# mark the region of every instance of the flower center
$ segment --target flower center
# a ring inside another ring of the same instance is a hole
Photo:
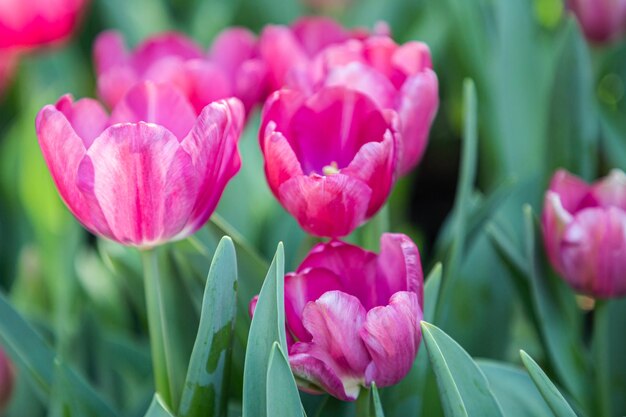
[[[337,174],[341,171],[340,170],[336,161],[332,161],[329,165],[324,166],[322,169],[323,174],[326,176]]]

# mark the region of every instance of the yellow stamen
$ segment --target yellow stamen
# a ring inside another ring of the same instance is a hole
[[[333,161],[330,164],[323,167],[322,171],[325,176],[328,176],[336,174],[340,172],[337,162]]]

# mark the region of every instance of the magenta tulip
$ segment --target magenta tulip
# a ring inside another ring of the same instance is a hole
[[[86,0],[1,0],[0,5],[0,49],[11,48],[27,48],[45,45],[61,41],[68,37],[78,22],[82,10],[87,2]]]
[[[381,238],[381,251],[379,255],[340,241],[333,241],[315,246],[296,271],[285,276],[285,311],[288,339],[289,361],[301,389],[313,393],[326,392],[342,400],[356,400],[361,387],[369,387],[374,381],[378,387],[390,386],[400,381],[409,372],[417,353],[421,338],[419,323],[422,318],[423,296],[423,276],[418,248],[407,236],[400,234],[383,234]],[[252,311],[256,304],[256,297],[251,304]]]
[[[544,239],[547,252],[553,267],[576,291],[599,298],[619,297],[626,294],[626,176],[621,170],[615,170],[608,176],[591,185],[561,169],[554,176],[546,194],[542,219]]]
[[[11,395],[13,391],[15,377],[13,367],[9,359],[4,352],[0,345],[0,414],[5,409],[11,399]]]
[[[108,115],[97,101],[90,99],[74,100],[69,96],[64,96],[54,105],[46,105],[37,116],[36,127],[43,155],[62,198],[72,212],[85,227],[94,233],[127,245],[150,247],[166,241],[181,239],[193,233],[206,222],[214,210],[227,183],[240,167],[237,143],[242,129],[244,114],[242,103],[234,98],[211,103],[197,116],[192,106],[178,90],[170,85],[144,82],[133,87]]]
[[[583,31],[588,39],[594,42],[601,43],[610,41],[622,35],[626,30],[626,0],[568,0],[569,7],[574,13],[579,21]]]
[[[399,164],[399,174],[405,174],[418,164],[426,148],[430,128],[437,111],[439,102],[437,77],[433,70],[429,48],[423,43],[412,41],[399,46],[388,36],[374,36],[361,40],[350,40],[341,44],[329,46],[317,55],[312,64],[293,78],[297,84],[292,86],[307,91],[314,91],[327,86],[344,86],[367,94],[381,109],[393,109],[398,113],[401,150]]]
[[[101,97],[110,107],[114,107],[134,84],[143,80],[172,84],[178,88],[192,104],[198,114],[208,104],[217,100],[233,96],[239,98],[244,104],[247,111],[263,99],[266,92],[266,66],[258,56],[256,37],[248,30],[241,28],[230,28],[218,35],[208,53],[204,53],[194,41],[177,33],[165,33],[149,38],[136,48],[132,53],[128,52],[121,35],[116,32],[104,32],[97,39],[94,46],[94,58],[98,79],[98,90]]]
[[[306,17],[298,20],[290,26],[269,25],[265,27],[259,39],[260,51],[261,55],[268,67],[268,80],[270,92],[278,90],[287,85],[292,85],[298,83],[293,78],[310,66],[315,55],[330,45],[342,43],[350,39],[360,39],[368,37],[370,34],[368,30],[361,28],[350,30],[343,27],[332,19],[323,17]],[[388,26],[381,24],[376,26],[375,33],[380,34],[388,34]]]
[[[340,237],[348,234],[377,212],[384,203],[394,182],[397,159],[396,155],[397,141],[393,121],[395,113],[381,111],[366,95],[341,87],[324,88],[310,97],[296,90],[281,90],[274,93],[267,101],[263,111],[260,135],[261,148],[265,159],[265,171],[271,190],[288,212],[294,216],[304,230],[317,236]]]

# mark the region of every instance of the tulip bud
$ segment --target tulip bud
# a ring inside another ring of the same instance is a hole
[[[590,185],[561,169],[554,176],[546,193],[542,218],[542,226],[545,244],[549,259],[557,272],[578,292],[599,298],[607,298],[618,297],[626,294],[626,175],[620,170],[614,170],[606,177]]]
[[[285,312],[289,361],[301,390],[313,393],[327,392],[340,399],[351,401],[357,398],[362,387],[369,387],[373,382],[379,387],[390,386],[400,381],[410,370],[418,350],[421,339],[419,323],[422,317],[423,295],[423,277],[418,249],[407,236],[399,234],[384,234],[381,238],[381,251],[379,255],[340,241],[333,241],[315,246],[296,271],[285,276]]]
[[[626,29],[626,0],[569,0],[569,6],[578,19],[583,30],[587,38],[594,42],[602,43],[610,41],[623,34]]]

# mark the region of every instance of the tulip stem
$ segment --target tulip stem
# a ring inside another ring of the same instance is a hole
[[[159,272],[158,259],[157,253],[155,249],[142,250],[142,256],[144,272],[144,284],[152,360],[156,391],[167,405],[172,406],[172,393],[170,385],[170,374],[166,340],[165,339],[167,322],[164,309],[163,278]]]
[[[362,388],[356,401],[356,417],[370,417],[370,390],[366,388]]]
[[[592,353],[595,372],[596,381],[595,385],[596,389],[594,395],[597,402],[597,415],[601,417],[607,417],[611,415],[610,392],[610,380],[609,357],[610,353],[609,348],[609,320],[610,316],[609,311],[609,303],[604,300],[597,300],[594,312],[593,325]]]

